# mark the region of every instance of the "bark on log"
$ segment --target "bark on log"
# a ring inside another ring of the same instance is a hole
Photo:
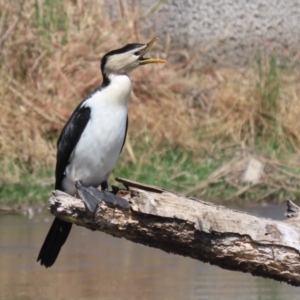
[[[106,198],[100,193],[97,197],[100,201],[95,211],[90,212],[82,200],[68,195],[60,191],[54,191],[50,201],[52,214],[62,219],[90,229],[102,231],[117,237],[123,237],[134,242],[161,249],[168,252],[189,257],[216,265],[225,269],[247,272],[256,275],[286,282],[292,285],[300,286],[300,223],[299,208],[288,200],[287,221],[278,221],[262,218],[182,195],[159,188],[148,186],[123,179],[119,179],[127,188],[117,190],[117,196],[127,200],[129,205],[122,207],[115,203],[101,199]]]

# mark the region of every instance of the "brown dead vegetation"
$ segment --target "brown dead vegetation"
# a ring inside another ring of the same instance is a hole
[[[99,68],[99,61],[103,54],[110,50],[131,42],[148,42],[153,36],[141,36],[138,25],[143,16],[134,11],[133,5],[124,9],[124,1],[120,1],[114,18],[110,18],[99,1],[89,1],[81,0],[64,2],[43,0],[35,1],[0,1],[0,97],[0,162],[2,170],[0,176],[7,181],[16,181],[22,172],[34,172],[42,166],[53,167],[55,160],[55,144],[61,128],[79,102],[101,83],[102,77]],[[152,66],[142,67],[132,73],[133,89],[130,111],[130,131],[125,153],[128,159],[135,162],[135,145],[145,142],[145,130],[151,137],[151,152],[166,143],[175,144],[192,152],[198,161],[205,158],[204,153],[220,155],[224,149],[250,149],[256,153],[257,149],[265,154],[270,152],[271,160],[278,161],[278,153],[286,159],[284,163],[297,170],[300,138],[299,127],[299,101],[300,83],[298,70],[292,67],[283,67],[275,60],[267,58],[261,60],[259,64],[242,69],[205,66],[201,64],[201,57],[182,52],[182,60],[175,62],[174,57],[179,51],[171,49],[167,41],[162,40],[152,51],[167,58],[168,63],[162,66]],[[13,161],[15,172],[8,172]]]

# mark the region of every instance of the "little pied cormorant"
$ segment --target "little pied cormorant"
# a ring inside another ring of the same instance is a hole
[[[104,55],[101,61],[101,70],[103,77],[102,85],[89,96],[79,104],[64,127],[57,142],[57,158],[55,176],[55,189],[63,191],[71,195],[76,195],[75,181],[80,181],[83,186],[90,186],[97,187],[101,185],[102,190],[106,190],[108,186],[107,181],[114,167],[125,142],[128,124],[128,106],[131,90],[131,82],[127,73],[141,65],[152,63],[162,63],[166,60],[144,57],[158,38],[154,38],[147,44],[129,44],[119,49],[111,51]],[[53,265],[71,230],[72,224],[55,218],[38,256],[37,260],[47,268]]]

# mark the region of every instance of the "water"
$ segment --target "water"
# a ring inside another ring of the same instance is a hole
[[[54,266],[48,269],[43,268],[35,261],[41,245],[50,226],[52,219],[49,214],[41,214],[30,220],[24,216],[0,216],[0,299],[90,299],[118,299],[125,300],[162,299],[166,300],[189,299],[197,299],[212,300],[217,299],[264,300],[299,299],[300,288],[292,287],[286,284],[237,272],[228,271],[187,258],[177,256],[121,239],[114,238],[101,232],[92,232],[84,228],[74,226],[67,242],[63,248]],[[248,209],[251,213],[283,220],[284,207],[272,207],[270,208]]]

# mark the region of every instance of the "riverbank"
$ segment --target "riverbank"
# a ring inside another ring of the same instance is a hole
[[[259,56],[256,63],[246,68],[232,68],[203,64],[200,57],[190,57],[188,52],[180,52],[180,61],[176,49],[170,49],[165,41],[160,41],[151,54],[167,58],[167,64],[160,66],[147,66],[139,68],[130,75],[133,83],[133,90],[129,115],[130,121],[128,139],[118,163],[111,177],[110,184],[114,183],[113,178],[118,176],[151,184],[217,202],[259,202],[263,201],[280,202],[289,197],[297,200],[300,183],[300,158],[299,153],[300,135],[297,131],[300,126],[299,114],[300,74],[293,61]],[[36,5],[34,0],[22,3],[7,3],[2,7],[7,11],[1,17],[0,92],[1,96],[0,115],[0,178],[3,182],[0,192],[1,203],[8,205],[30,204],[47,202],[53,186],[56,142],[61,129],[77,104],[101,83],[99,61],[103,54],[131,42],[147,42],[151,37],[144,37],[138,32],[139,16],[128,13],[110,21],[93,1],[83,9],[79,5],[57,1]],[[246,173],[253,168],[250,178]]]

